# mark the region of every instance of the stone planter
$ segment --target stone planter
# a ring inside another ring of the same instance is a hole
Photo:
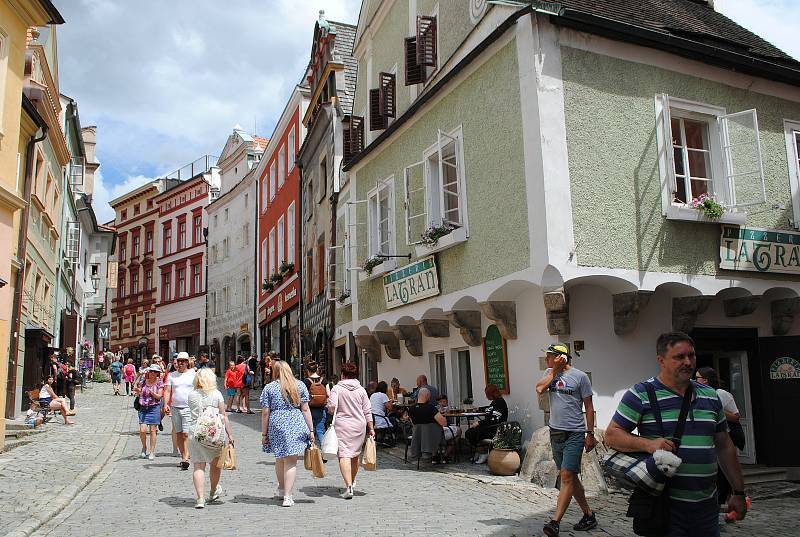
[[[487,464],[492,474],[502,476],[514,476],[518,471],[521,463],[519,454],[516,450],[508,449],[496,449],[491,450],[488,455]]]

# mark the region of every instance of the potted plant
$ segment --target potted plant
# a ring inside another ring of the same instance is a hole
[[[457,227],[446,223],[441,224],[443,225],[432,225],[429,227],[420,235],[422,244],[429,247],[435,246],[440,238],[450,234]]]
[[[377,255],[373,255],[366,260],[363,265],[362,269],[369,275],[371,275],[374,268],[380,265],[384,262],[383,258]]]
[[[279,271],[281,275],[285,275],[291,273],[294,269],[294,263],[285,261],[283,261],[279,267]]]
[[[274,285],[270,279],[266,277],[262,283],[262,290],[266,291],[270,293],[274,290]]]
[[[345,290],[341,292],[342,293],[338,296],[337,300],[340,304],[344,304],[344,303],[351,295],[350,291],[349,290]]]
[[[282,282],[283,280],[283,276],[280,272],[276,272],[271,275],[270,279],[273,284],[278,284]]]
[[[469,397],[467,397],[463,399],[463,404],[467,407],[468,407],[473,404],[473,398]]]
[[[521,448],[521,443],[522,431],[520,425],[515,422],[508,422],[500,425],[493,440],[493,448],[488,455],[487,464],[492,474],[503,476],[511,476],[516,474],[519,469],[521,462],[519,452]]]
[[[707,218],[715,220],[721,217],[725,211],[724,206],[713,197],[706,194],[701,194],[699,197],[692,199],[688,205],[693,208],[701,210]]]

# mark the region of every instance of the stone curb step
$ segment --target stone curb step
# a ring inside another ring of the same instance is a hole
[[[27,444],[33,441],[30,439],[26,438],[24,439],[20,439],[6,440],[3,446],[0,450],[0,453],[5,453],[13,449]]]
[[[45,432],[41,429],[32,429],[29,428],[25,429],[18,429],[6,430],[4,435],[6,440],[7,441],[14,438],[21,438],[38,434]]]

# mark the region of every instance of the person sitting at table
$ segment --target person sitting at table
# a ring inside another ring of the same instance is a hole
[[[449,426],[446,419],[432,403],[431,398],[431,392],[426,388],[420,388],[417,392],[417,399],[415,405],[408,409],[408,413],[412,423],[416,425],[435,423],[442,427],[442,431],[444,440],[447,444],[445,459],[439,459],[435,454],[432,462],[433,464],[446,463],[452,455],[456,445],[452,441],[460,435],[460,429],[456,426]]]
[[[385,381],[377,383],[375,391],[369,397],[372,409],[374,425],[376,429],[386,429],[394,427],[394,422],[388,417],[388,413],[392,411],[393,405],[386,392],[388,387]]]
[[[449,409],[449,405],[448,398],[446,394],[440,394],[437,399],[437,408],[441,414],[446,413]]]
[[[391,381],[387,391],[387,395],[389,399],[394,401],[397,400],[399,395],[406,395],[409,391],[405,388],[401,387],[400,382],[398,378],[394,377]]]
[[[481,440],[493,438],[497,429],[497,425],[507,421],[508,417],[508,407],[498,387],[493,384],[488,384],[485,389],[485,395],[490,402],[489,406],[481,407],[478,409],[486,415],[482,418],[473,422],[470,428],[465,433],[465,437],[470,444],[474,446],[478,446]],[[480,464],[485,463],[489,455],[486,453],[479,453],[474,462]]]
[[[377,382],[375,381],[369,381],[366,387],[367,395],[370,396],[375,393],[377,386]]]
[[[430,397],[429,404],[435,406],[439,394],[438,389],[428,384],[428,380],[426,375],[419,375],[416,380],[416,386],[417,386],[411,395],[412,399],[418,400],[419,396],[419,391],[424,388],[430,392]]]

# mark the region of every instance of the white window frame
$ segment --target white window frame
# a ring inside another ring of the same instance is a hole
[[[270,174],[269,184],[270,188],[269,197],[270,202],[274,200],[277,190],[276,186],[277,170],[277,159],[273,160],[270,166]]]
[[[275,238],[276,230],[274,226],[269,233],[269,241],[268,245],[269,253],[269,274],[271,275],[276,272],[275,258],[275,254],[276,236]]]
[[[296,266],[295,238],[296,230],[296,219],[295,202],[293,201],[287,209],[287,232],[287,256],[286,258],[288,262],[293,264]]]
[[[278,221],[277,226],[277,256],[276,254],[277,266],[279,269],[285,260],[285,234],[286,230],[285,221],[285,215],[281,215]]]
[[[261,280],[262,282],[270,276],[268,272],[268,241],[266,238],[261,241],[261,261],[260,265],[261,269]]]
[[[341,237],[337,234],[338,245],[329,248],[329,253],[336,248],[337,262],[329,266],[329,270],[333,276],[328,278],[329,285],[329,300],[335,300],[337,308],[346,307],[352,303],[352,297],[353,287],[351,283],[352,262],[351,239],[351,232],[349,226],[351,207],[349,202],[339,206],[337,213],[337,227],[339,218],[343,218],[344,228],[344,232]],[[342,280],[341,282],[336,279],[337,269],[340,264],[342,267]],[[340,302],[339,297],[342,292],[346,292],[349,296]]]
[[[792,226],[796,229],[800,229],[800,150],[798,150],[797,143],[795,136],[800,137],[800,121],[790,120],[784,120],[784,126],[786,145],[789,176],[793,215]]]
[[[261,212],[262,214],[266,212],[269,201],[269,193],[268,186],[269,174],[266,172],[261,181]]]
[[[316,203],[321,203],[327,195],[328,185],[328,181],[330,174],[330,163],[327,157],[327,152],[320,155],[317,167],[317,174],[318,180],[316,185],[315,200]],[[325,174],[322,173],[322,166],[325,165]]]
[[[293,124],[288,135],[287,144],[288,150],[287,171],[290,172],[294,169],[296,164],[295,159],[297,151],[296,146],[296,128]]]
[[[682,203],[673,201],[673,193],[677,187],[674,170],[674,157],[671,132],[671,120],[673,116],[707,123],[711,174],[709,191],[727,207],[722,217],[711,222],[736,224],[741,225],[746,222],[746,212],[741,210],[748,206],[761,204],[766,201],[760,140],[756,110],[747,110],[728,114],[725,108],[669,96],[665,94],[655,95],[655,112],[657,124],[656,132],[662,197],[662,213],[667,219],[697,221],[709,221],[701,212]],[[761,179],[762,201],[736,204],[735,194],[731,181],[732,176],[728,172],[732,166],[728,151],[726,125],[730,118],[751,113],[754,119],[754,126]]]
[[[447,236],[440,240],[436,247],[425,249],[429,254],[466,241],[469,235],[467,200],[467,186],[464,157],[463,138],[463,126],[459,126],[447,132],[437,129],[437,141],[424,151],[422,161],[406,167],[404,176],[406,244],[410,246],[420,244],[420,239],[411,236],[411,219],[425,218],[425,229],[433,225],[439,226],[443,224],[442,216],[444,212],[444,190],[439,179],[442,175],[444,164],[442,160],[442,149],[453,141],[455,143],[454,154],[456,158],[455,166],[456,170],[461,225]],[[422,166],[425,212],[418,215],[409,215],[409,197],[420,190],[409,191],[409,175],[413,169]],[[437,162],[435,168],[430,165],[435,156]],[[432,195],[435,186],[438,195]]]
[[[375,187],[368,192],[367,196],[368,204],[367,202],[368,222],[367,228],[368,246],[368,257],[378,254],[389,255],[394,255],[396,250],[394,232],[395,227],[394,182],[394,175],[378,182]],[[386,240],[388,247],[387,251],[380,251],[383,237],[380,237],[380,222],[385,219],[388,220],[387,225],[387,229],[388,236]],[[385,192],[387,195],[388,214],[382,215],[380,209],[380,195]]]
[[[278,190],[282,187],[285,182],[286,174],[286,144],[284,144],[279,148],[278,157]]]

